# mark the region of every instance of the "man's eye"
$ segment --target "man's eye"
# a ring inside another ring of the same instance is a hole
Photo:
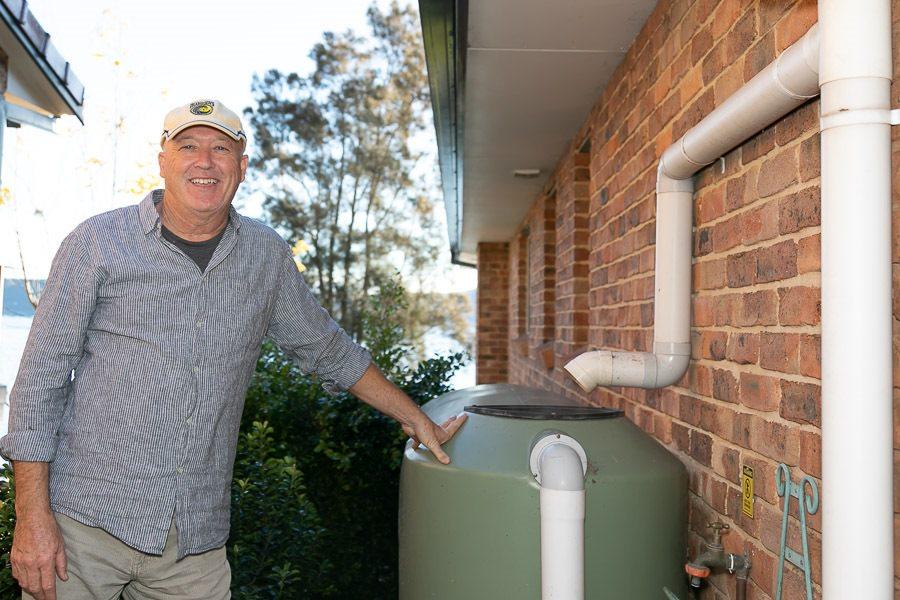
[[[182,146],[181,145],[180,150],[191,150],[197,147],[191,144],[186,144]]]
[[[216,151],[223,152],[228,152],[231,150],[227,147],[223,146],[216,146],[215,149]]]

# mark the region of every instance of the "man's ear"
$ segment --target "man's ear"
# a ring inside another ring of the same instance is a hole
[[[160,177],[164,179],[166,178],[165,157],[165,151],[160,151],[158,154],[159,173]]]
[[[249,159],[247,155],[243,155],[241,158],[240,164],[241,176],[240,180],[242,183],[245,179],[246,173],[248,166]]]

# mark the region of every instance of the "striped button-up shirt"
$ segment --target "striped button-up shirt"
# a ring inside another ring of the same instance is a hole
[[[180,557],[223,546],[229,534],[230,483],[244,398],[264,337],[271,338],[306,371],[316,373],[330,392],[354,386],[370,364],[370,356],[347,336],[317,303],[299,273],[288,244],[271,229],[232,210],[226,230],[205,271],[160,235],[160,219],[155,206],[164,196],[158,189],[137,205],[95,216],[78,226],[60,246],[42,295],[12,393],[9,433],[0,440],[0,453],[12,460],[50,462],[50,507],[85,524],[100,527],[139,551],[161,554],[174,516],[177,527]]]

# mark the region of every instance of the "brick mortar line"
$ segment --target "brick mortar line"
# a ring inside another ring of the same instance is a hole
[[[655,242],[651,242],[625,255],[619,256],[612,262],[603,264],[610,266],[614,264],[637,254],[655,246]],[[618,237],[594,248],[590,248],[588,262],[590,265],[590,256],[596,253],[602,252],[606,248],[619,241],[621,241],[622,237]],[[636,226],[629,228],[629,233],[635,233],[645,228],[655,224],[655,216],[641,223]]]
[[[735,288],[729,287],[692,290],[691,295],[692,301],[696,299],[738,294],[743,295],[760,291],[774,290],[801,287],[808,287],[821,289],[821,271],[810,271],[805,273],[801,273],[791,278],[759,283]],[[608,304],[590,305],[590,293],[608,289],[643,278],[652,276],[656,271],[646,271],[593,288],[589,292],[589,309],[614,308],[655,301],[653,297]]]
[[[691,255],[692,265],[700,265],[758,249],[767,249],[785,241],[793,240],[797,242],[821,233],[821,225],[805,227],[796,231],[779,235],[775,237],[766,239],[750,245],[740,244],[727,249],[698,256]],[[611,268],[623,262],[648,251],[648,249],[655,249],[655,243],[649,244],[621,256],[610,262],[600,263],[595,267],[591,266],[591,257],[617,241],[614,240],[595,249],[590,250],[587,262],[589,267],[588,276],[597,271],[604,268]],[[636,274],[599,286],[599,289],[621,282],[626,282],[647,273],[655,273],[655,268],[651,271],[642,271]],[[638,228],[631,229],[631,231],[637,231],[648,225],[653,221],[647,221]],[[740,289],[757,285],[764,285],[771,282],[764,282],[738,288],[727,288],[731,289]],[[900,264],[899,261],[891,264]],[[699,291],[705,291],[702,287]],[[723,288],[710,288],[714,289],[725,289]],[[807,274],[803,273],[797,277]],[[696,230],[692,235],[696,235]]]
[[[821,225],[805,227],[793,232],[782,234],[772,238],[765,239],[750,245],[740,244],[727,249],[698,256],[692,256],[692,265],[700,265],[736,255],[741,254],[760,249],[767,249],[786,241],[793,241],[798,242],[804,239],[809,238],[821,233]]]
[[[731,409],[737,414],[745,414],[765,418],[766,421],[790,427],[794,430],[821,435],[821,429],[807,423],[801,423],[785,419],[777,413],[765,412],[748,407],[740,403],[732,403],[695,393],[688,388],[672,386],[674,390],[683,390],[682,394],[708,403],[713,405]],[[631,399],[620,393],[610,391],[608,392],[637,407],[655,412],[683,425],[703,432],[718,440],[722,440],[739,448],[753,452],[769,461],[776,462],[775,459],[760,454],[756,451],[742,446],[737,446],[733,443],[711,431],[703,429],[697,425],[693,425],[683,420],[679,416],[671,415],[661,410]],[[774,420],[769,416],[778,416]]]
[[[821,187],[820,176],[801,182],[797,182],[771,195],[765,197],[757,196],[755,200],[725,213],[711,220],[698,223],[692,225],[695,230],[709,227],[713,227],[730,219],[750,212],[770,202],[776,202],[789,198],[797,193],[812,189],[812,188]],[[732,177],[727,180],[720,183],[717,187],[727,185],[728,182],[736,178]]]
[[[806,334],[808,335],[821,334],[821,325],[779,325],[770,326],[754,325],[745,327],[741,327],[730,325],[715,325],[700,327],[691,326],[692,332],[715,332],[747,334],[769,333],[790,334]]]
[[[739,287],[708,288],[695,290],[691,292],[692,298],[699,297],[710,297],[728,294],[741,293],[750,293],[772,289],[795,287],[806,287],[821,288],[821,270],[799,273],[793,277],[766,282],[761,282]]]
[[[742,206],[728,212],[710,221],[692,224],[693,230],[714,226],[729,219],[753,210],[769,202],[781,200],[801,191],[821,185],[821,175],[802,182],[797,182],[769,196],[761,197],[757,195],[756,199]],[[730,181],[738,179],[757,166],[757,162],[766,158],[769,153],[757,157],[752,161],[727,177],[718,182],[710,189],[710,185],[699,188],[694,192],[692,212],[696,215],[696,208],[704,192],[726,184]],[[612,221],[623,217],[625,213],[646,201],[652,201],[655,196],[655,189],[644,197],[639,198],[616,213],[607,217],[602,228],[608,227]],[[624,194],[640,180],[652,167],[649,167],[636,176],[631,184],[612,197],[610,201]],[[775,146],[775,148],[789,148],[793,145],[798,145],[819,132],[816,130],[803,138],[796,138],[792,144],[784,146]],[[638,227],[631,227],[628,231],[637,231],[643,226],[655,222],[656,217],[655,213],[646,221],[640,223]],[[614,239],[596,248],[602,249],[617,241]],[[599,209],[595,211],[589,211],[588,218],[603,210]],[[589,233],[600,228],[588,227]],[[603,186],[598,186],[598,195]]]
[[[783,418],[778,411],[763,411],[749,407],[739,402],[731,403],[706,396],[693,392],[687,388],[674,388],[684,390],[683,395],[718,406],[731,409],[737,414],[744,414],[762,418],[768,422],[788,427],[793,430],[821,435],[821,429],[808,423],[801,423]],[[703,429],[698,425],[692,425],[680,418],[658,410],[644,404],[631,401],[635,405],[651,410],[656,410],[685,425],[704,432],[717,439],[727,440],[711,431]],[[768,458],[771,462],[776,459]]]
[[[658,414],[688,429],[694,429],[710,436],[717,444],[737,451],[741,454],[750,453],[752,458],[776,465],[782,461],[764,455],[753,449],[739,445],[713,432],[683,420],[678,416],[671,415],[658,409],[639,403],[619,394],[614,394],[638,408]],[[804,432],[816,434],[821,436],[821,430],[805,424],[800,424],[790,421],[795,426],[800,426]],[[709,399],[712,404],[728,408],[735,405],[714,399]],[[809,475],[821,484],[821,477],[808,473],[798,465],[793,465],[805,475]],[[685,454],[700,467],[714,472],[713,466],[707,467],[696,461],[689,454]],[[751,412],[734,411],[739,414],[751,414],[755,416],[764,416],[759,411]],[[675,451],[681,453],[673,441],[669,446]],[[783,420],[778,421],[771,421],[785,424]],[[737,406],[748,408],[739,404]]]
[[[606,289],[611,286],[628,283],[643,278],[653,277],[655,270],[649,270],[647,271],[641,271],[635,274],[604,284],[592,288],[588,293],[595,291]],[[598,270],[604,267],[599,267],[596,269],[589,271],[589,275]],[[652,297],[646,300],[649,301],[653,299]]]

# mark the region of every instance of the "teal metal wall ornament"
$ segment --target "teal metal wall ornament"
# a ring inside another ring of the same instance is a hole
[[[807,514],[815,514],[819,506],[819,497],[817,483],[807,475],[800,482],[795,484],[791,479],[789,467],[782,463],[779,466],[775,476],[778,495],[784,498],[781,532],[780,552],[775,600],[781,600],[784,565],[785,558],[804,572],[807,600],[812,600],[813,596],[812,588],[807,531]],[[787,531],[791,497],[797,498],[802,544],[802,554],[787,546]],[[807,485],[810,491],[808,496],[805,492]]]

